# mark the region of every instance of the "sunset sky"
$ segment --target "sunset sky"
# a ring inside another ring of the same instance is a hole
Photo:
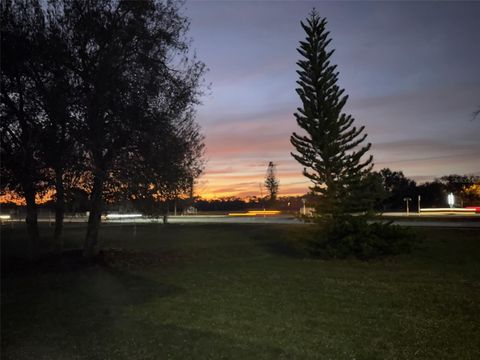
[[[206,172],[199,181],[196,193],[207,197],[259,195],[269,161],[276,162],[281,195],[302,194],[308,190],[309,183],[301,174],[302,169],[291,156],[290,134],[298,129],[293,114],[300,103],[295,91],[297,76],[295,62],[300,58],[295,48],[304,35],[299,23],[315,5],[321,16],[326,16],[336,52],[333,57],[340,73],[340,84],[350,96],[345,110],[356,118],[356,125],[366,125],[377,169],[384,167],[401,170],[408,176],[420,182],[451,173],[480,173],[480,117],[472,122],[472,113],[480,107],[480,2],[452,3],[440,2],[305,2],[187,1],[185,13],[191,20],[190,36],[197,55],[210,69],[205,80],[212,85],[198,110],[198,120],[206,137]]]

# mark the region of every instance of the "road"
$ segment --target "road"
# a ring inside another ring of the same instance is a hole
[[[283,216],[237,216],[215,215],[198,215],[194,216],[169,216],[169,223],[176,224],[203,224],[220,223],[243,224],[309,224],[293,217]],[[480,221],[456,221],[422,220],[423,221],[402,219],[400,220],[394,220],[393,223],[404,226],[415,227],[429,227],[462,228],[480,228]],[[162,220],[142,219],[129,220],[125,219],[119,220],[108,220],[107,223],[143,223],[162,222]]]
[[[291,216],[239,216],[217,215],[193,215],[191,216],[169,216],[168,223],[177,224],[214,224],[218,223],[233,224],[303,224],[309,225]],[[415,227],[433,227],[456,228],[471,228],[480,229],[480,219],[473,219],[470,221],[451,221],[429,220],[413,220],[402,219],[396,220],[392,223],[404,226]],[[110,224],[136,224],[163,223],[162,219],[142,218],[132,219],[116,219],[102,220],[103,223]],[[86,223],[87,217],[78,217],[70,218],[66,217],[64,223]],[[39,222],[53,222],[54,218],[39,218]],[[2,225],[10,221],[2,221]]]

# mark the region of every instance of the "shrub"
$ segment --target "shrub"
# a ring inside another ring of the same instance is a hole
[[[367,216],[360,216],[344,215],[325,220],[320,218],[318,227],[306,241],[306,248],[310,254],[316,257],[327,258],[340,258],[355,257],[366,260],[378,257],[410,252],[417,241],[417,235],[410,229],[395,225],[391,222],[369,221]]]

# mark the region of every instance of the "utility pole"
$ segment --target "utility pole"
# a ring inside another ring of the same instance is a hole
[[[421,211],[421,197],[422,196],[418,195],[418,211],[419,215]]]
[[[406,215],[409,216],[409,201],[411,201],[411,198],[407,197],[403,199],[406,203]]]

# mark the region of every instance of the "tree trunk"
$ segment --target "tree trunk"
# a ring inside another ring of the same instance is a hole
[[[56,181],[55,185],[56,189],[55,219],[55,226],[54,235],[55,245],[58,252],[61,252],[63,249],[63,240],[62,236],[64,216],[65,206],[65,197],[63,181],[62,177],[63,173],[61,169],[56,169]]]
[[[96,255],[98,250],[97,246],[99,229],[101,221],[101,215],[103,208],[103,201],[102,194],[104,182],[104,174],[101,172],[97,172],[95,175],[93,187],[90,202],[91,202],[90,211],[88,222],[88,226],[84,246],[84,257],[91,259]]]
[[[164,214],[163,218],[163,222],[164,224],[168,224],[169,208],[168,201],[166,201],[166,205]]]
[[[26,204],[27,213],[26,216],[26,223],[29,240],[28,249],[29,257],[33,258],[37,256],[39,248],[39,239],[38,220],[37,205],[36,207],[35,197],[36,193],[34,188],[32,184],[25,184],[24,189]]]

